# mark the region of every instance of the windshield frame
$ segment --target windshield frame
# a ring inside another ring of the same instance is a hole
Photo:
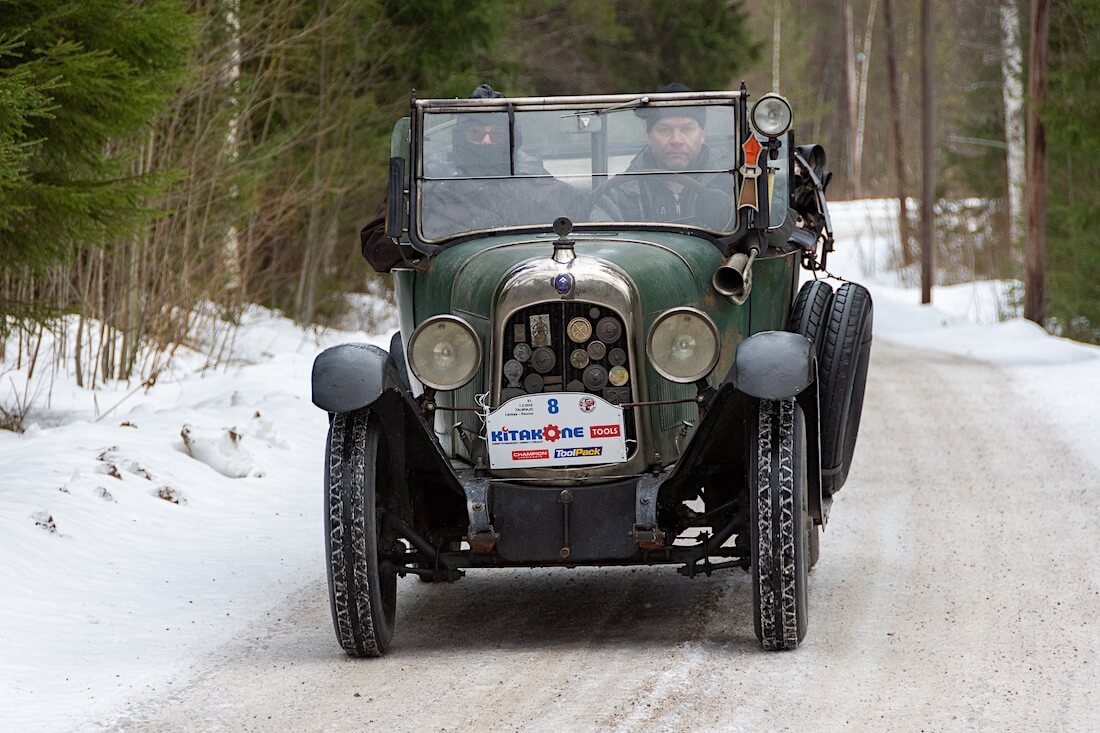
[[[533,111],[590,112],[603,115],[613,112],[629,112],[639,108],[653,108],[665,106],[723,106],[732,108],[735,129],[740,140],[745,140],[749,132],[746,91],[738,91],[564,96],[473,99],[412,99],[409,142],[412,164],[409,179],[408,237],[414,249],[430,255],[463,241],[497,233],[534,233],[551,231],[551,222],[537,225],[520,225],[473,230],[433,239],[423,237],[419,186],[425,181],[424,133],[427,115],[445,113],[488,112],[507,113],[511,122],[517,111]],[[718,233],[702,227],[681,223],[645,222],[581,222],[576,225],[577,231],[647,230],[687,233],[704,236],[715,241],[732,242],[740,238],[748,228],[747,213],[735,207],[732,223],[737,225],[735,231]],[[736,146],[733,171],[740,170],[744,163],[743,150]],[[742,184],[741,176],[733,172],[735,201]]]

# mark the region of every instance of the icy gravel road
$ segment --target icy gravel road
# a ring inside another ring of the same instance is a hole
[[[167,686],[146,693],[117,719],[98,721],[96,730],[438,730],[442,731],[685,730],[1100,730],[1100,483],[1089,466],[1069,453],[1054,431],[1020,403],[998,368],[892,345],[876,341],[861,439],[853,475],[837,499],[810,587],[810,631],[804,644],[792,653],[763,653],[752,632],[749,577],[741,570],[688,581],[669,568],[475,572],[453,586],[427,586],[409,578],[400,585],[397,633],[391,655],[381,660],[353,660],[342,655],[333,636],[322,578],[248,633]]]

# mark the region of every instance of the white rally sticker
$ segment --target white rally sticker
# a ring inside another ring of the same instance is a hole
[[[525,395],[513,398],[489,415],[486,420],[488,449],[490,466],[494,469],[528,467],[567,466],[624,462],[627,458],[623,409],[593,394],[557,392]]]

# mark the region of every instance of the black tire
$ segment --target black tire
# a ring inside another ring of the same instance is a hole
[[[825,339],[826,327],[834,294],[832,286],[825,280],[811,280],[803,284],[795,299],[788,325],[789,331],[801,334],[813,342],[816,355],[820,366]],[[817,564],[820,554],[820,529],[810,517],[809,537],[807,559],[811,569]]]
[[[872,337],[873,311],[871,296],[865,288],[853,283],[845,283],[836,291],[830,309],[819,366],[822,460],[822,488],[825,496],[830,496],[840,489],[846,481],[854,453],[862,413]]]
[[[381,560],[387,552],[397,551],[399,543],[389,530],[384,528],[382,502],[390,485],[390,467],[385,436],[377,417],[369,409],[335,414],[330,425],[326,455],[326,478],[325,526],[327,570],[331,610],[337,639],[347,654],[354,657],[385,655],[392,639],[395,619],[397,574],[393,568],[383,569]]]
[[[833,290],[830,284],[823,280],[812,280],[803,284],[794,302],[789,320],[788,330],[803,335],[814,343],[815,353],[820,362],[825,333],[825,324],[830,312],[830,307],[833,297]]]
[[[750,465],[750,563],[753,588],[753,618],[756,635],[766,650],[794,649],[803,639],[807,630],[808,514],[806,499],[806,437],[802,413],[793,399],[760,401],[753,450],[754,460]]]

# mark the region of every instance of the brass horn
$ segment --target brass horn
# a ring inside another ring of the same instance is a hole
[[[740,305],[744,303],[750,295],[752,287],[752,265],[758,253],[758,248],[752,247],[748,254],[736,253],[727,259],[714,273],[712,277],[712,284],[715,290],[721,294],[728,297],[733,303]]]

